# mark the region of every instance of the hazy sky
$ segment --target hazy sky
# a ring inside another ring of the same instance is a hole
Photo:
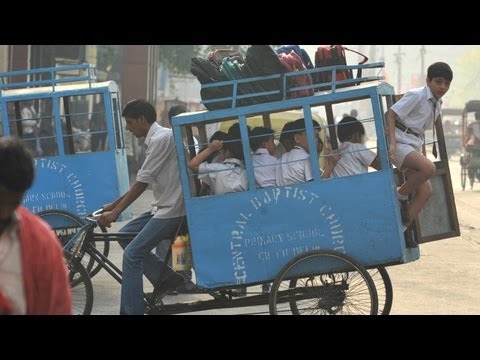
[[[413,87],[425,85],[426,69],[432,63],[438,61],[447,62],[452,68],[454,76],[450,90],[444,97],[444,107],[463,107],[466,102],[473,99],[480,99],[480,46],[476,45],[425,45],[423,78],[421,78],[421,51],[422,45],[400,45],[401,59],[401,80],[400,91],[398,91],[399,84],[398,79],[399,66],[396,60],[399,49],[398,45],[357,45],[348,45],[346,46],[359,51],[369,57],[369,62],[384,61],[385,65],[384,75],[389,83],[393,85],[399,94]],[[317,45],[301,45],[306,49],[313,61]],[[361,57],[348,52],[347,59],[349,65],[357,63]]]

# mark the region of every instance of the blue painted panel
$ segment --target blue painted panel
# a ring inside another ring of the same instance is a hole
[[[60,209],[69,211],[83,218],[86,215],[121,196],[120,189],[128,187],[128,174],[125,164],[117,169],[116,165],[115,152],[96,152],[66,156],[35,158],[35,167],[36,171],[34,184],[24,196],[23,205],[35,212],[52,209]],[[119,173],[124,172],[122,177]]]
[[[418,249],[405,249],[398,207],[391,183],[391,175],[388,171],[290,186],[261,189],[255,191],[187,199],[187,212],[195,270],[198,284],[207,288],[247,283],[255,283],[274,279],[283,266],[297,255],[314,249],[331,249],[350,255],[365,266],[392,263],[402,263],[419,257]]]

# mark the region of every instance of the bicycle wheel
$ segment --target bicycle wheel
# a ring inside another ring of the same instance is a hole
[[[64,259],[69,271],[69,278],[72,296],[72,315],[90,315],[93,307],[93,286],[89,274],[85,268],[77,259],[73,258],[69,252],[64,251]]]
[[[282,269],[272,285],[269,306],[271,314],[326,315],[368,314],[376,315],[378,311],[378,300],[375,285],[371,277],[365,268],[349,256],[331,250],[320,250],[302,254],[292,260]]]
[[[45,210],[36,214],[48,223],[52,227],[64,247],[70,238],[86,223],[76,215],[64,210]],[[88,272],[91,277],[95,276],[101,269],[100,265],[95,263],[94,259],[86,252],[82,258],[82,264]],[[108,258],[109,250],[109,243],[107,240],[102,242],[92,242],[90,245],[96,247]],[[99,227],[104,232],[108,231],[105,227]]]
[[[475,179],[475,169],[470,167],[471,168],[467,168],[467,172],[470,184],[470,188],[473,189],[473,187]]]
[[[467,169],[466,165],[462,163],[461,172],[461,184],[463,192],[465,190],[467,174]]]
[[[388,315],[391,310],[393,299],[393,289],[392,285],[391,280],[384,266],[379,266],[375,268],[367,269],[375,285],[377,291],[378,303],[378,315]]]

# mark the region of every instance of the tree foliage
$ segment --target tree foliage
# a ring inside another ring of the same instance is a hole
[[[189,72],[190,68],[191,58],[198,55],[202,51],[203,45],[159,45],[159,62],[164,66],[171,71],[175,73],[184,74]]]
[[[113,66],[117,62],[120,57],[121,47],[118,45],[97,45],[97,69],[107,71],[111,71]]]
[[[178,74],[186,74],[190,72],[191,58],[198,56],[205,56],[209,51],[217,49],[224,49],[231,48],[236,49],[243,55],[244,55],[248,46],[246,45],[159,45],[159,62],[169,70]]]
[[[451,64],[454,74],[452,84],[449,92],[446,96],[451,107],[456,107],[463,108],[468,101],[473,100],[480,100],[480,69],[478,65],[478,60],[480,57],[480,46],[472,46],[469,50],[462,54],[458,59],[456,63]]]

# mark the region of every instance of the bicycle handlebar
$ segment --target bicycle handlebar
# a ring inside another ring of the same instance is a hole
[[[92,222],[96,222],[99,217],[100,217],[104,210],[103,206],[102,208],[99,209],[95,211],[91,214],[86,216],[85,219]]]

